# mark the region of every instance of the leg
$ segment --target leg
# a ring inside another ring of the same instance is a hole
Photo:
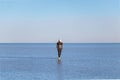
[[[62,49],[58,49],[58,57],[62,56],[61,55]]]

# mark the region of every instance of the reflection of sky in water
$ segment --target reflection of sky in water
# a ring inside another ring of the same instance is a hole
[[[65,80],[84,79],[115,79],[120,78],[120,58],[119,60],[120,54],[120,45],[110,44],[112,45],[107,46],[107,44],[104,46],[96,44],[98,45],[88,44],[87,46],[86,44],[81,46],[81,44],[74,46],[76,45],[67,45],[64,48],[62,56],[61,61],[58,61],[57,59],[57,55],[54,46],[47,48],[47,50],[44,49],[46,48],[44,45],[44,48],[39,47],[40,43],[35,49],[35,45],[31,47],[25,46],[27,47],[19,47],[18,44],[16,48],[12,47],[6,48],[5,46],[0,48],[0,80]],[[24,51],[20,51],[23,49],[24,49]],[[10,51],[5,51],[8,50]]]
[[[5,59],[3,60],[2,58],[2,62],[0,59],[1,62],[0,63],[1,64],[0,67],[0,78],[4,80],[10,79],[11,77],[11,80],[15,79],[18,80],[24,79],[24,80],[28,79],[26,80],[37,80],[41,79],[45,80],[43,79],[47,80],[45,79],[50,80],[48,79],[55,80],[61,80],[62,78],[62,66],[61,62],[59,63],[58,64],[56,59],[43,58],[45,59],[35,58],[30,59],[32,58],[11,58],[9,59]]]

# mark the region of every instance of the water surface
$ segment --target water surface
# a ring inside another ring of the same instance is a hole
[[[61,61],[58,62],[57,57],[56,44],[52,43],[42,43],[44,44],[39,43],[33,44],[35,43],[25,43],[21,44],[17,43],[12,44],[5,43],[1,43],[0,46],[0,80],[69,80],[88,79],[120,79],[120,44],[117,43],[113,44],[105,43],[97,44],[99,43],[90,44],[84,43],[86,44],[75,43],[77,44],[71,43],[64,44],[64,48],[62,53],[62,57]]]

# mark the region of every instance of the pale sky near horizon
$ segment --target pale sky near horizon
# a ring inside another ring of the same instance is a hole
[[[113,43],[120,43],[120,0],[0,0],[0,43],[28,43],[32,43],[51,42],[55,42],[59,39],[62,39],[63,42],[88,43],[106,43],[104,42]]]

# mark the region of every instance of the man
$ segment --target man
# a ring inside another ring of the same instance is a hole
[[[63,42],[60,40],[58,40],[57,45],[58,56],[58,60],[60,60],[60,58],[63,46]]]

